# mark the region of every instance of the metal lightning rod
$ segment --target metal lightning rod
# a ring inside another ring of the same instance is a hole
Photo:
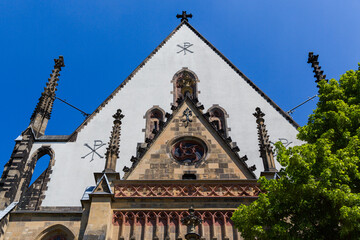
[[[316,95],[308,99],[300,104],[286,112],[289,114],[291,114],[295,111],[294,110],[301,106],[310,101],[319,95]]]

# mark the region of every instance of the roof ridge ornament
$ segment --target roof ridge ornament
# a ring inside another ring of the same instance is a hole
[[[192,18],[192,14],[187,14],[186,11],[182,11],[182,14],[177,14],[176,16],[177,18],[181,18],[181,22],[186,21],[188,21],[188,18]]]

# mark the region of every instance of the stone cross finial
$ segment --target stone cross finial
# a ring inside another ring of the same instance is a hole
[[[120,138],[121,124],[122,124],[121,120],[124,116],[124,115],[120,113],[122,112],[119,108],[116,113],[113,116],[114,120],[113,123],[113,127],[110,138],[109,144],[105,156],[106,154],[106,159],[105,168],[103,172],[116,172],[116,162],[119,156]]]
[[[187,226],[187,234],[185,235],[185,239],[190,240],[195,240],[200,239],[200,235],[196,233],[195,229],[197,225],[201,224],[202,222],[202,220],[198,217],[194,215],[195,211],[192,206],[191,206],[189,210],[188,209],[189,215],[181,219],[182,224]]]
[[[184,21],[188,21],[188,18],[192,18],[192,14],[186,14],[186,11],[182,11],[182,14],[177,14],[176,16],[177,18],[181,18],[181,22]]]
[[[260,151],[260,157],[262,158],[265,172],[277,172],[276,168],[273,154],[272,147],[270,143],[269,136],[266,129],[266,125],[264,123],[264,118],[262,118],[266,115],[263,113],[259,107],[257,107],[254,114],[253,114],[256,118],[257,125],[258,131],[258,135]]]
[[[43,92],[40,97],[37,105],[31,117],[31,124],[36,136],[37,137],[43,135],[46,129],[47,123],[50,118],[55,97],[55,93],[57,89],[59,77],[60,76],[59,72],[61,71],[61,67],[65,67],[64,60],[63,56],[59,56],[59,59],[54,59],[55,64],[49,79]]]
[[[313,52],[309,52],[308,62],[306,63],[311,63],[312,67],[314,68],[313,72],[315,73],[314,78],[315,76],[316,80],[315,82],[317,83],[324,79],[326,80],[326,75],[323,75],[324,71],[321,70],[321,66],[319,66],[319,64],[318,59],[319,55],[314,55]]]

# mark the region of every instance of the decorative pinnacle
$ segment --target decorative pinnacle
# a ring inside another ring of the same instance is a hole
[[[201,224],[202,222],[202,220],[198,217],[194,215],[195,211],[193,208],[193,206],[191,206],[189,210],[188,209],[189,215],[181,219],[182,224],[187,226],[187,233],[185,236],[185,237],[187,240],[200,239],[200,235],[196,233],[196,226]]]
[[[120,138],[121,124],[122,124],[121,120],[124,116],[124,115],[120,113],[122,112],[119,108],[116,113],[113,116],[114,120],[113,123],[113,127],[110,138],[109,144],[105,156],[106,154],[106,159],[105,168],[103,172],[115,172],[116,170],[116,162],[119,156]]]
[[[54,67],[55,69],[59,69],[61,72],[61,67],[65,67],[64,62],[63,56],[59,56],[59,59],[54,59],[55,64]]]
[[[182,11],[182,14],[177,14],[176,16],[177,18],[181,18],[181,22],[186,21],[188,21],[188,18],[192,18],[192,14],[186,14],[186,11]]]
[[[261,110],[258,106],[255,110],[255,113],[253,115],[257,118],[257,122],[259,125],[259,121],[265,122],[264,121],[263,117],[266,115],[261,111]]]
[[[31,117],[31,124],[37,136],[45,133],[44,132],[46,127],[47,121],[44,121],[44,118],[49,120],[51,115],[53,105],[55,98],[55,93],[57,89],[58,82],[60,74],[58,73],[61,71],[61,67],[65,67],[64,60],[63,56],[59,56],[59,59],[54,59],[55,63],[54,68],[51,73],[45,88],[40,97],[36,107]]]
[[[254,114],[253,114],[256,118],[257,125],[258,131],[258,136],[260,151],[260,157],[262,158],[265,172],[274,172],[278,171],[276,170],[274,158],[271,144],[270,143],[269,137],[268,133],[266,129],[266,125],[264,123],[264,118],[262,118],[266,115],[263,113],[259,107],[257,107]]]
[[[318,59],[319,55],[314,55],[313,52],[309,52],[308,62],[306,63],[311,63],[311,66],[315,69],[312,71],[316,74],[313,76],[317,79],[316,80],[315,82],[317,83],[324,79],[326,80],[326,75],[323,75],[324,71],[321,70],[321,66],[319,66],[319,64]]]

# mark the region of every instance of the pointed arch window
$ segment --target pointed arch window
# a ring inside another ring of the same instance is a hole
[[[219,106],[218,105],[214,105],[208,110],[209,114],[209,120],[213,125],[218,132],[219,132],[225,137],[229,136],[228,135],[228,130],[227,126],[226,119],[228,116],[225,110]]]
[[[174,102],[173,100],[174,105],[178,105],[177,100],[185,98],[187,96],[192,99],[197,99],[198,95],[197,84],[199,81],[195,73],[186,68],[183,68],[183,69],[177,72],[174,76],[172,81],[173,83],[173,90]]]
[[[73,240],[75,239],[75,235],[66,227],[62,225],[58,224],[57,224],[48,228],[41,232],[35,240]]]
[[[146,120],[145,137],[145,138],[152,139],[157,131],[160,131],[160,128],[164,121],[165,113],[165,111],[159,107],[158,106],[154,106],[154,107],[148,110],[145,115]]]

